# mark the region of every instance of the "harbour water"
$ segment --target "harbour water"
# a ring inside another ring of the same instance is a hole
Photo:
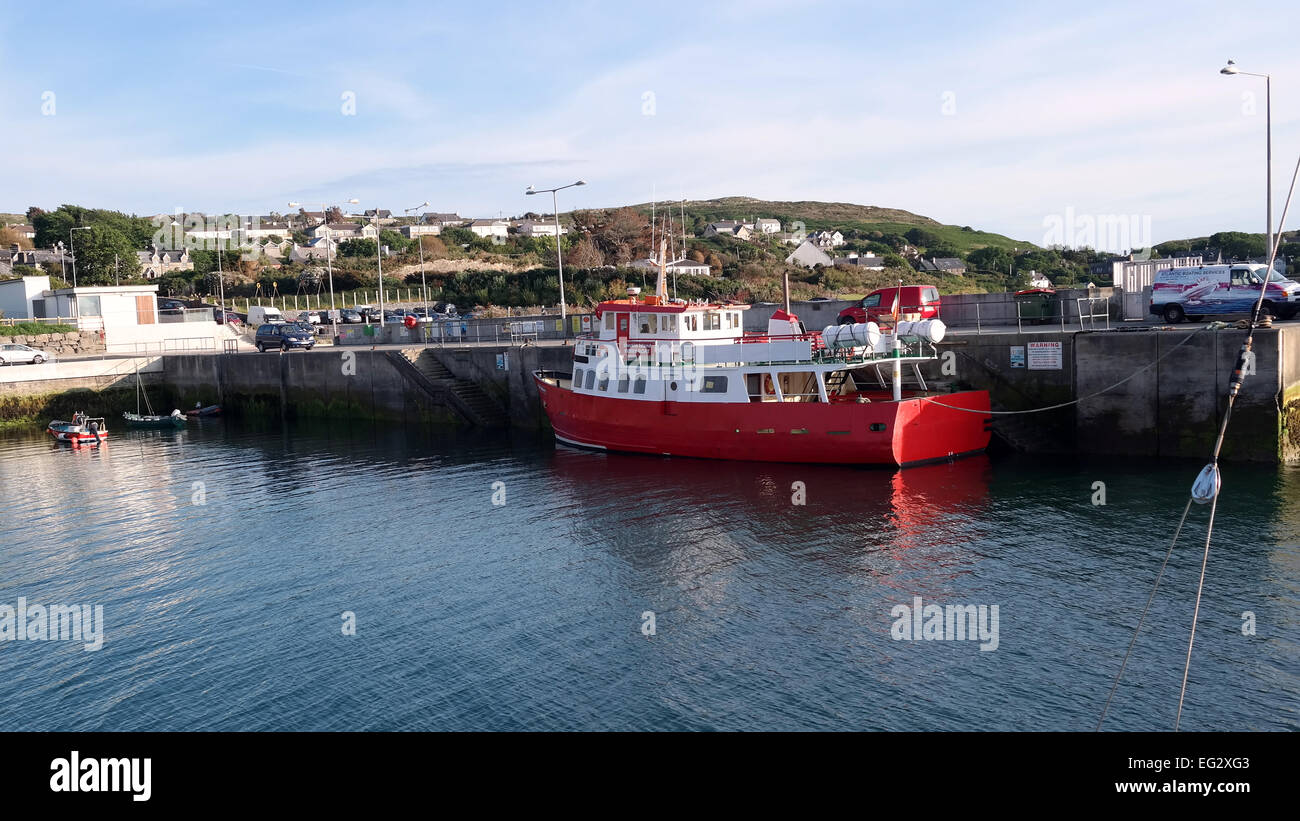
[[[362,426],[282,427],[209,420],[178,433],[116,431],[105,448],[74,450],[30,433],[0,437],[0,605],[103,605],[103,645],[89,652],[77,641],[0,640],[0,730],[815,729],[1092,729],[1200,465],[979,458],[904,471],[715,462],[593,454],[556,448],[542,439]],[[1228,465],[1210,557],[1182,729],[1300,730],[1300,468]],[[1172,728],[1199,571],[1206,508],[1194,508],[1106,722],[1107,729],[1162,730]],[[899,640],[895,607],[923,604],[998,606],[996,649],[981,650],[980,640]],[[346,613],[355,615],[355,635],[345,635]]]

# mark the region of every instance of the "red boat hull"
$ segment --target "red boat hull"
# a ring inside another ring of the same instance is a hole
[[[108,434],[104,431],[100,431],[97,435],[86,432],[82,432],[59,430],[51,427],[46,430],[54,439],[63,442],[67,442],[74,445],[91,444],[102,444],[107,438]]]
[[[987,391],[971,391],[891,401],[816,403],[736,403],[643,401],[579,394],[536,378],[540,396],[558,440],[575,446],[637,453],[748,461],[909,466],[983,451],[990,441],[991,421]]]

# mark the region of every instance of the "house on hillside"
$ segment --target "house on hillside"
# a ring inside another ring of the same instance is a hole
[[[136,252],[141,266],[142,277],[147,280],[157,279],[167,273],[174,271],[191,271],[194,267],[187,249],[173,250],[160,249],[155,246],[152,250]]]
[[[517,233],[523,236],[535,237],[538,236],[548,236],[552,237],[556,236],[556,226],[554,221],[538,220],[533,220],[527,219],[520,222],[517,227]],[[561,234],[567,234],[569,230],[561,225],[559,230]]]
[[[421,216],[421,221],[426,224],[436,224],[444,228],[451,227],[459,227],[463,225],[466,220],[455,213],[426,213]]]
[[[665,273],[671,276],[672,274],[702,276],[712,276],[711,267],[705,262],[700,262],[688,259],[680,259],[666,263],[664,267]],[[657,273],[660,266],[658,261],[650,258],[642,258],[629,263],[628,267],[653,273]]]
[[[311,237],[318,238],[330,237],[336,240],[341,240],[361,238],[374,239],[377,235],[378,231],[374,225],[369,223],[362,225],[348,222],[317,225],[308,232]]]
[[[706,227],[702,235],[705,238],[720,236],[729,236],[746,242],[753,236],[753,226],[735,220],[728,220],[711,223]]]
[[[849,256],[835,259],[833,264],[837,267],[853,269],[879,271],[885,269],[885,260],[881,257],[869,254],[861,255],[852,252]]]
[[[810,240],[805,240],[784,260],[787,264],[810,268],[820,265],[829,267],[833,265],[833,259],[820,247]]]
[[[427,235],[434,236],[439,235],[442,230],[442,225],[437,223],[431,224],[418,224],[402,226],[400,230],[403,236],[409,239]]]
[[[918,271],[962,276],[966,270],[965,262],[958,258],[921,258],[918,263]]]
[[[778,234],[781,230],[781,224],[780,220],[768,218],[763,218],[755,220],[754,227],[757,233],[768,235],[773,234]]]
[[[289,254],[290,261],[304,263],[311,261],[324,261],[334,258],[337,254],[338,240],[325,237],[320,237],[304,245],[293,244]]]
[[[499,237],[503,239],[508,236],[509,223],[502,219],[476,219],[471,222],[469,226],[469,230],[476,235],[480,237]]]
[[[831,248],[838,247],[845,244],[845,239],[841,232],[824,230],[814,232],[808,235],[808,240],[816,246],[820,248]]]
[[[34,227],[26,224],[10,224],[4,226],[21,238],[30,240],[34,240],[36,235]]]

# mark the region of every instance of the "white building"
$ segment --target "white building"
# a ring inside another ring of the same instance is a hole
[[[812,233],[808,235],[808,241],[819,247],[837,247],[845,244],[845,240],[841,232],[837,231],[827,231],[823,230]]]
[[[712,276],[711,267],[705,262],[699,262],[688,259],[680,259],[666,263],[664,267],[667,274],[703,276]],[[658,261],[650,258],[643,258],[629,263],[629,267],[652,272],[657,272],[660,266]]]
[[[308,233],[312,236],[318,238],[330,237],[335,240],[340,240],[361,238],[372,239],[376,238],[378,230],[373,224],[369,223],[360,225],[349,222],[339,223],[321,224],[311,229]]]
[[[669,274],[676,273],[681,275],[712,276],[711,267],[705,262],[700,262],[688,259],[678,259],[667,264],[666,270]]]
[[[785,260],[786,264],[795,265],[808,268],[812,268],[818,265],[829,267],[833,265],[833,259],[823,250],[810,240],[804,240]]]
[[[440,234],[442,230],[442,226],[439,222],[435,224],[418,224],[402,226],[400,230],[404,237],[409,239],[413,239],[420,236],[431,235],[435,236]]]
[[[32,300],[39,297],[50,288],[50,276],[27,276],[0,282],[0,318],[32,318]]]
[[[781,222],[776,219],[757,219],[755,222],[755,229],[758,233],[765,234],[778,234],[781,230]]]
[[[862,270],[880,271],[886,269],[885,260],[881,257],[869,254],[862,255],[851,253],[846,257],[834,259],[835,266],[845,268],[855,268]]]
[[[468,228],[476,235],[482,237],[500,237],[504,239],[508,236],[508,231],[509,225],[507,221],[499,219],[481,219],[473,221]]]
[[[557,230],[556,225],[554,221],[537,220],[523,220],[518,225],[517,230],[520,235],[532,237],[541,236],[548,236],[552,237],[556,236]],[[568,229],[562,226],[558,229],[560,234],[568,234]]]

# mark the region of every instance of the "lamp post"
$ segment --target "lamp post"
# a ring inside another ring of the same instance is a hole
[[[325,214],[326,245],[327,270],[331,301],[331,308],[330,313],[334,342],[338,343],[338,332],[334,290],[332,279],[332,261],[333,248],[332,233],[328,223],[329,205],[322,204],[322,208]],[[355,198],[344,200],[348,204],[356,204],[360,201]],[[288,207],[299,207],[301,203],[293,202],[287,202]]]
[[[1240,75],[1262,77],[1266,80],[1266,191],[1267,203],[1266,207],[1267,223],[1267,254],[1272,256],[1274,248],[1271,184],[1271,75],[1265,74],[1240,71],[1233,60],[1229,60],[1220,73],[1226,75]]]
[[[550,189],[537,189],[533,186],[529,186],[525,191],[526,196],[541,193],[552,193],[553,201],[553,214],[556,228],[557,262],[560,297],[561,317],[563,332],[566,339],[568,334],[567,319],[567,311],[564,290],[561,243],[561,232],[556,194],[560,190],[576,186],[581,186],[587,184],[583,179],[570,184]]]
[[[77,286],[76,260],[75,247],[73,241],[73,233],[77,230],[91,230],[91,227],[86,226],[70,228],[70,234],[69,249],[71,253],[73,274],[73,284],[74,290]]]
[[[422,233],[413,232],[419,249],[422,290],[426,321],[432,322],[432,318],[429,309],[428,295],[423,254]],[[407,215],[414,211],[429,207],[430,203],[427,201],[419,205],[404,210]],[[427,333],[425,338],[427,344],[428,338]]]

